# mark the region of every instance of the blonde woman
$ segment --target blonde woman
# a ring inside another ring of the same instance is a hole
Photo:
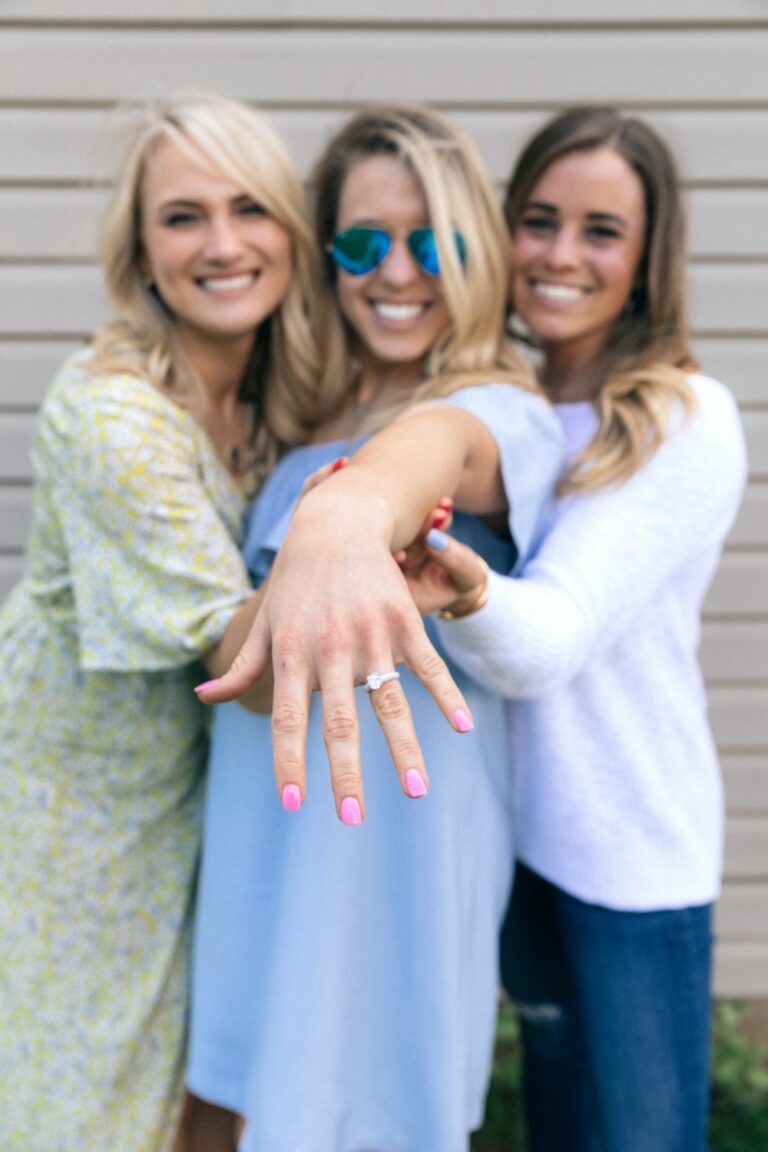
[[[274,796],[272,752],[290,732],[296,713],[275,696],[272,718],[248,714],[235,703],[218,710],[214,722],[195,967],[189,1087],[231,1119],[217,1147],[233,1149],[235,1113],[246,1118],[240,1147],[275,1152],[466,1152],[470,1131],[481,1124],[492,1050],[497,988],[496,936],[511,869],[510,783],[502,755],[503,713],[496,699],[460,677],[463,698],[439,657],[418,670],[443,686],[448,725],[432,706],[428,691],[415,677],[402,677],[419,724],[420,754],[392,663],[372,655],[366,672],[373,712],[361,717],[360,737],[367,769],[366,795],[350,760],[340,767],[333,752],[350,730],[331,683],[309,712],[307,776],[296,761],[283,767]],[[420,428],[414,401],[448,398],[426,408],[446,449],[447,467],[407,468],[426,508],[412,520],[411,535],[444,492],[463,510],[498,513],[499,536],[487,525],[457,511],[455,528],[503,572],[526,555],[559,466],[561,445],[557,423],[503,331],[507,274],[504,226],[492,185],[473,145],[449,123],[427,109],[388,104],[361,112],[330,141],[314,174],[317,238],[326,255],[326,279],[342,321],[348,356],[345,397],[333,416],[318,426],[310,444],[284,456],[257,501],[246,537],[244,555],[257,582],[268,573],[306,476],[355,447],[373,427]],[[290,596],[297,635],[311,622],[315,585],[330,585],[343,600],[356,575],[335,550],[335,530],[328,524],[302,562]],[[401,480],[396,468],[375,475],[376,491],[387,492]],[[390,771],[387,741],[396,753],[400,779]],[[343,527],[348,506],[336,502],[334,520]],[[411,602],[405,584],[390,556],[403,600]],[[334,790],[328,780],[326,746],[334,763]],[[506,448],[499,454],[494,438],[503,428]],[[331,638],[333,620],[316,621]]]
[[[0,694],[0,917],[3,927],[0,992],[0,1147],[36,1152],[106,1149],[158,1152],[168,1147],[180,1096],[187,1000],[187,953],[200,826],[201,786],[206,750],[206,715],[192,693],[203,660],[210,670],[226,665],[253,607],[252,590],[238,547],[244,510],[284,441],[302,441],[316,400],[321,352],[315,340],[316,254],[302,214],[302,190],[286,153],[270,128],[246,107],[219,97],[200,95],[163,100],[138,117],[106,214],[101,258],[116,317],[62,366],[43,405],[34,445],[34,508],[27,574],[0,614],[0,647],[5,673]]]
[[[433,565],[412,572],[411,585],[423,611],[445,608],[459,619],[439,624],[440,637],[451,657],[478,682],[511,698],[508,715],[509,762],[516,779],[514,837],[520,862],[502,941],[502,975],[520,1010],[525,1057],[525,1102],[531,1148],[542,1151],[702,1152],[706,1149],[712,906],[718,892],[722,857],[722,789],[697,656],[701,606],[746,480],[744,444],[735,403],[725,387],[700,373],[690,351],[685,302],[684,224],[675,164],[665,144],[646,123],[605,109],[564,112],[534,135],[511,177],[505,207],[512,240],[511,306],[541,355],[539,378],[563,425],[568,462],[557,507],[535,556],[514,581],[488,572],[471,551],[440,533],[431,536]],[[347,526],[358,527],[354,489],[366,493],[375,474],[361,462],[326,486],[348,502]],[[372,542],[362,529],[356,566],[367,587],[368,628],[388,591],[382,566],[376,591],[365,561]],[[328,595],[313,606],[345,627],[341,607]],[[311,531],[324,531],[329,521],[315,498]],[[422,457],[442,450],[425,440]],[[392,452],[375,460],[379,475]]]

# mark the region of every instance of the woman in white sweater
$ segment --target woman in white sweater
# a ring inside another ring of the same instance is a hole
[[[683,221],[675,166],[664,143],[644,123],[604,110],[576,110],[557,117],[528,143],[510,183],[505,207],[512,238],[512,307],[542,353],[540,379],[562,420],[569,459],[546,535],[519,580],[488,574],[471,552],[442,536],[431,536],[433,561],[411,572],[411,587],[422,611],[449,610],[440,638],[454,659],[480,681],[514,700],[509,707],[509,757],[517,776],[516,832],[520,867],[502,949],[506,980],[522,1011],[527,1111],[531,1152],[703,1152],[706,1142],[712,902],[718,893],[722,834],[721,787],[697,656],[700,607],[744,488],[745,454],[736,406],[723,386],[699,374],[689,348],[685,305]],[[408,485],[402,480],[405,430],[394,426],[309,497],[281,552],[280,566],[246,650],[217,692],[236,692],[291,631],[291,601],[306,540],[333,522],[332,508],[344,500],[343,539],[336,524],[334,547],[340,572],[354,569],[354,586],[311,581],[312,619],[303,629],[297,661],[288,671],[275,667],[299,716],[308,683],[339,689],[340,670],[359,679],[404,660],[429,679],[436,666],[403,603],[397,578],[381,559],[381,538],[391,543]],[[440,439],[426,434],[424,414],[419,459],[441,454]],[[356,764],[354,728],[333,759]],[[452,689],[435,676],[434,696],[447,713]],[[302,759],[301,723],[282,759]],[[404,703],[390,684],[390,710]]]
[[[442,572],[424,570],[415,592],[426,610],[445,605],[451,580],[468,607],[483,598],[484,607],[439,629],[446,649],[463,669],[507,698],[511,762],[516,773],[517,882],[502,938],[502,975],[520,1011],[525,1054],[525,1103],[533,1152],[587,1152],[597,1145],[606,1152],[701,1152],[706,1146],[712,903],[718,894],[722,859],[722,789],[697,656],[701,605],[740,500],[745,476],[744,444],[735,404],[726,389],[691,365],[683,305],[683,231],[674,168],[665,146],[645,124],[602,111],[585,111],[558,116],[529,143],[510,182],[505,208],[512,237],[512,305],[543,353],[540,377],[566,432],[567,469],[546,536],[519,581],[486,574],[469,550],[439,534],[429,538]]]

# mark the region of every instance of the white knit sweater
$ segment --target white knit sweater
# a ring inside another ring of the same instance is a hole
[[[702,602],[739,504],[745,482],[746,456],[738,412],[729,391],[712,379],[692,376],[697,408],[691,419],[675,418],[670,435],[649,462],[625,484],[560,500],[544,540],[518,580],[493,575],[490,600],[479,613],[439,628],[446,650],[476,680],[511,699],[508,708],[511,763],[516,774],[516,842],[518,856],[539,873],[582,900],[624,910],[671,908],[712,901],[718,893],[722,853],[722,789],[697,656]],[[592,438],[597,420],[591,404],[560,406],[570,457]]]

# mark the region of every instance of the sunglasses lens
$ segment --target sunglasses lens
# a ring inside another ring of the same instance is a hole
[[[434,276],[440,275],[439,259],[435,234],[431,227],[424,227],[413,230],[408,237],[408,243],[413,256],[427,274]],[[453,234],[460,263],[464,266],[466,258],[466,248],[464,239],[460,232],[454,230]]]
[[[391,239],[387,232],[380,229],[357,227],[347,229],[336,234],[332,242],[331,255],[336,265],[353,275],[363,275],[371,272],[384,260],[391,246]]]
[[[364,275],[371,272],[382,263],[390,251],[392,239],[388,232],[383,229],[367,227],[353,227],[337,233],[332,242],[330,252],[336,265],[352,275]],[[407,241],[413,257],[427,274],[438,277],[440,269],[436,238],[432,227],[427,226],[414,229],[408,236]],[[454,230],[453,235],[460,262],[463,266],[467,257],[464,238],[460,232]]]
[[[431,227],[424,227],[413,230],[408,237],[408,244],[414,258],[425,272],[433,276],[439,275],[439,260],[435,235]]]

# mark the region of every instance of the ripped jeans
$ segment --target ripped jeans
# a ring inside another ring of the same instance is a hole
[[[529,1152],[705,1152],[707,1141],[711,999],[711,905],[649,912],[624,912],[581,902],[518,863],[513,894],[501,937],[501,980],[519,1011],[523,1049],[523,1089]]]

